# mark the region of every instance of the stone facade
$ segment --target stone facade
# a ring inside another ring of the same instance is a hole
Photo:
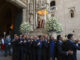
[[[52,12],[50,14],[47,15],[47,17],[51,16],[52,13],[55,14],[56,17],[59,19],[59,22],[62,24],[62,27],[63,27],[63,32],[60,34],[65,35],[69,33],[73,33],[75,35],[76,38],[79,38],[80,37],[80,27],[79,26],[80,26],[79,20],[80,20],[80,8],[79,7],[80,6],[80,1],[79,0],[61,0],[59,1],[59,0],[45,0],[48,5],[48,9],[50,7],[50,3],[51,1],[55,1],[56,3],[55,7],[56,8],[55,11]],[[75,16],[71,17],[71,10],[73,10],[73,14]],[[36,1],[39,1],[39,0]],[[41,0],[40,1],[41,1]],[[40,2],[39,2],[40,3]]]
[[[79,5],[80,7],[80,1],[78,0],[45,0],[44,3],[45,4],[47,4],[47,7],[50,8],[50,3],[51,1],[55,1],[56,3],[55,7],[57,8],[52,12],[47,15],[47,17],[50,17],[52,13],[56,15],[55,16],[60,20],[58,21],[62,24],[63,30],[64,31],[60,34],[65,35],[69,33],[74,33],[74,34],[78,39],[80,37],[79,34],[80,36],[79,32],[80,34],[80,29],[79,25],[80,25],[79,21],[80,17],[80,10]],[[37,10],[40,10],[35,8],[40,8],[39,4],[41,3],[41,0],[39,1],[40,0],[14,0],[16,1],[22,1],[23,2],[22,5],[20,3],[19,6],[20,4],[23,8],[24,6],[23,11],[24,11],[23,14],[23,21],[27,21],[31,22],[32,26],[36,28],[37,26],[36,27],[37,23],[37,18],[38,20],[37,15],[38,17],[37,12]],[[72,14],[71,10],[73,10],[73,15],[75,16],[71,17],[71,12]],[[13,1],[15,1],[13,0],[11,0]]]
[[[80,1],[78,0],[59,0],[61,1],[57,0],[56,1],[56,15],[63,27],[64,31],[62,32],[63,36],[65,34],[72,33],[77,37],[75,38],[79,38],[80,36],[80,21],[79,23],[80,19],[80,6],[79,8],[80,4]],[[71,13],[70,10],[72,10],[73,8],[74,13],[74,17],[71,17]]]

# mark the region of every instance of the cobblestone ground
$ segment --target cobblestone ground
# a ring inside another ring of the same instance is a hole
[[[78,50],[77,53],[77,60],[80,60],[80,50]]]
[[[2,54],[4,53],[0,51],[0,60],[12,60],[11,56],[8,56],[6,57]]]

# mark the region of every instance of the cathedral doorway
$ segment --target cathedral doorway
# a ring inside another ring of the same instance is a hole
[[[6,32],[8,34],[13,33],[11,32],[15,33],[19,33],[19,27],[22,21],[22,9],[17,7],[18,6],[15,6],[12,4],[4,0],[0,0],[0,34]]]

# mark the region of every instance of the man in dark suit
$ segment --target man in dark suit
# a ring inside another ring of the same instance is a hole
[[[31,53],[31,49],[30,51],[31,45],[30,38],[27,34],[24,41],[24,43],[25,55],[25,60],[31,60],[31,54],[30,56]]]
[[[48,34],[44,35],[44,41],[41,43],[43,43],[42,46],[43,44],[42,48],[43,46],[42,51],[43,55],[42,53],[43,57],[43,60],[48,60],[49,57],[48,54],[49,56],[48,51],[48,45],[49,47],[48,40],[48,35],[46,35]]]
[[[20,40],[19,45],[19,49],[20,51],[19,50],[20,54],[20,60],[24,60],[24,40],[25,40],[24,36],[20,35],[19,40]]]
[[[42,37],[41,35],[39,40],[37,40],[37,60],[42,60],[42,42],[44,39],[43,35]]]
[[[12,45],[13,51],[12,56],[12,60],[20,60],[19,57],[20,57],[19,48],[19,37],[17,36],[16,35],[12,41]]]
[[[34,36],[32,44],[32,48],[31,46],[32,50],[31,48],[32,54],[32,60],[37,60],[37,39],[38,41],[37,36]]]
[[[60,34],[59,36],[58,34],[57,39],[55,50],[56,54],[55,52],[57,59],[58,60],[65,60],[64,57],[64,56],[68,56],[69,54],[73,54],[73,51],[69,50],[68,51],[64,51],[62,46],[63,44],[64,43],[62,38]]]
[[[64,56],[66,60],[77,60],[76,55],[77,49],[80,50],[80,46],[76,45],[74,41],[73,40],[73,34],[68,34],[67,38],[69,39],[64,43],[64,48],[62,48],[66,51],[70,50],[73,51],[73,54],[66,56]]]

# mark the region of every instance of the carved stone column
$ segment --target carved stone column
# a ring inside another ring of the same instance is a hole
[[[34,25],[34,29],[36,29],[36,0],[33,0],[33,15]]]
[[[23,21],[21,22],[27,22],[27,9],[23,9]]]

